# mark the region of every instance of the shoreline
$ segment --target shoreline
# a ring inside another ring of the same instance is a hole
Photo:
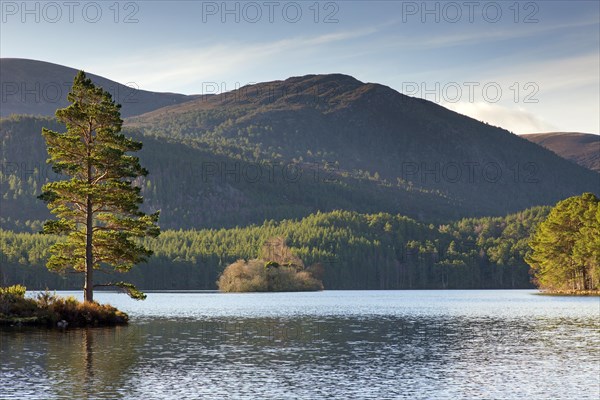
[[[16,285],[0,289],[0,326],[35,326],[52,328],[112,326],[128,324],[129,318],[127,314],[108,304],[100,304],[96,302],[81,302],[73,296],[62,297],[47,291],[36,294],[33,298],[25,296],[26,288],[21,285]]]
[[[557,290],[556,291],[552,290],[541,290],[537,295],[554,296],[561,296],[596,297],[600,297],[600,290],[571,291]]]

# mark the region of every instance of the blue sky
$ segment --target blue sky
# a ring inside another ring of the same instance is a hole
[[[600,133],[600,1],[426,1],[295,1],[218,2],[194,1],[120,1],[26,2],[1,0],[0,56],[43,60],[82,69],[124,83],[133,83],[142,89],[192,94],[213,92],[215,86],[229,90],[248,83],[275,80],[312,73],[345,73],[364,81],[384,84],[406,94],[429,99],[457,111],[518,133],[549,131],[576,131]]]

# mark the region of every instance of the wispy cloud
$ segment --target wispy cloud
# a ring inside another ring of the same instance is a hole
[[[499,67],[486,71],[482,79],[504,82],[518,82],[531,81],[537,83],[541,92],[545,92],[560,91],[566,89],[572,90],[581,87],[593,85],[599,86],[600,80],[600,60],[597,53],[591,53],[572,56],[560,57],[552,59],[527,62],[514,62],[510,69]]]
[[[230,42],[194,48],[173,48],[139,52],[121,61],[117,65],[104,63],[100,60],[93,62],[95,74],[104,74],[120,82],[134,82],[141,88],[151,90],[158,87],[171,87],[175,90],[198,82],[214,80],[232,74],[239,74],[247,68],[268,65],[307,53],[317,55],[327,51],[327,45],[337,42],[347,41],[370,35],[377,31],[373,27],[359,30],[338,32],[313,36],[305,36],[260,43]]]
[[[501,27],[494,29],[478,29],[475,34],[471,28],[464,31],[450,34],[437,34],[423,35],[421,31],[418,35],[414,35],[391,36],[388,44],[394,46],[428,48],[438,48],[456,46],[469,46],[507,40],[518,39],[525,39],[534,36],[546,35],[557,31],[588,27],[597,27],[599,22],[595,19],[588,19],[574,22],[551,24],[532,24],[509,27]],[[395,23],[400,26],[400,21]]]
[[[556,131],[558,127],[521,108],[511,108],[499,105],[482,102],[466,103],[468,102],[460,102],[456,103],[446,103],[442,105],[449,109],[487,123],[504,128],[515,133],[520,134],[535,132],[541,132]]]

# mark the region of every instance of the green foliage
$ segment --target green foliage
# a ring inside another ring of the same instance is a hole
[[[119,288],[129,295],[132,299],[139,300],[145,300],[147,297],[147,295],[136,288],[133,284],[121,281],[122,282],[113,283],[115,284],[111,285]]]
[[[161,209],[160,220],[162,229],[229,228],[261,223],[266,220],[298,219],[317,212],[341,209],[363,213],[397,213],[438,225],[465,217],[498,216],[540,204],[554,204],[560,199],[591,190],[597,178],[534,144],[499,130],[487,131],[489,137],[471,125],[458,129],[465,137],[448,136],[445,140],[433,141],[427,138],[434,133],[414,134],[419,127],[410,115],[413,127],[404,122],[379,129],[347,123],[348,119],[331,114],[321,115],[326,121],[312,125],[313,114],[276,113],[261,121],[249,121],[248,111],[226,105],[188,113],[162,114],[156,118],[132,119],[126,121],[122,132],[145,146],[137,153],[150,174],[135,180],[145,201],[140,209],[149,214]],[[63,178],[51,170],[44,162],[48,157],[43,139],[38,133],[44,127],[61,133],[66,127],[54,119],[28,116],[13,116],[0,119],[1,162],[0,185],[2,199],[1,228],[19,231],[37,231],[49,214],[43,203],[34,201],[43,184]],[[502,174],[500,182],[486,182],[482,172],[483,165],[495,164]],[[460,166],[462,177],[461,182],[453,183],[443,177],[444,166]],[[435,151],[448,151],[448,141],[460,143],[453,154],[438,158]],[[285,179],[286,172],[302,171],[298,179]],[[509,149],[504,159],[498,159],[496,149]],[[424,178],[421,172],[425,167],[435,171]],[[346,137],[344,127],[352,128],[354,137]],[[480,163],[474,169],[472,182],[468,165]],[[420,170],[413,175],[408,173],[411,166]],[[374,178],[375,171],[380,175],[379,181]],[[376,123],[389,119],[383,116]],[[443,148],[430,149],[435,144]],[[533,165],[538,169],[523,169]]]
[[[504,217],[465,219],[437,226],[426,225],[404,216],[387,214],[362,214],[346,211],[313,214],[300,220],[266,221],[260,225],[241,228],[165,231],[159,237],[140,239],[141,243],[155,253],[147,265],[135,267],[125,275],[126,280],[146,289],[214,289],[216,281],[226,266],[240,259],[251,260],[258,255],[268,261],[265,251],[270,251],[275,259],[277,246],[264,246],[274,238],[283,238],[294,256],[306,263],[317,278],[320,269],[320,278],[328,289],[415,289],[438,288],[531,288],[529,267],[523,259],[529,250],[527,242],[530,235],[549,212],[550,207],[538,207]],[[49,246],[60,239],[56,236],[0,231],[0,248],[6,261],[0,274],[6,282],[24,282],[30,287],[74,288],[77,283],[71,275],[56,277],[41,270]],[[111,275],[99,275],[97,284],[108,283],[118,279]]]
[[[24,298],[25,296],[26,288],[20,284],[7,287],[0,287],[0,325],[10,317],[11,318],[17,317],[18,318],[30,316],[36,309],[34,300]]]
[[[24,298],[26,291],[26,287],[22,285],[16,285],[5,287],[0,287],[0,298],[4,299],[9,301]]]
[[[557,157],[552,153],[504,131],[420,102],[402,98],[388,89],[337,76],[294,79],[276,84],[282,95],[269,99],[272,90],[257,90],[251,101],[214,97],[127,120],[124,137],[117,104],[81,76],[71,96],[80,94],[91,102],[76,101],[53,118],[18,116],[0,119],[1,145],[0,193],[2,204],[0,226],[17,232],[1,231],[0,283],[23,282],[32,287],[72,288],[76,282],[71,274],[52,276],[39,268],[45,261],[56,270],[70,272],[83,269],[81,246],[86,240],[82,213],[61,195],[79,201],[91,195],[119,212],[97,212],[95,269],[125,271],[125,279],[147,289],[211,289],[226,266],[238,259],[253,259],[267,238],[284,237],[295,254],[309,265],[321,261],[324,284],[330,289],[457,288],[529,288],[528,266],[524,261],[529,235],[549,210],[539,207],[505,217],[459,219],[468,216],[501,215],[533,205],[548,204],[595,186],[597,176]],[[90,184],[85,178],[88,162],[79,162],[69,154],[83,150],[85,134],[73,122],[83,115],[106,116],[106,125],[96,131],[97,143],[105,143],[87,158],[94,172],[101,172],[107,161],[117,177]],[[59,218],[46,224],[45,230],[64,236],[17,234],[39,230],[50,214],[35,198],[42,193]],[[501,170],[500,182],[484,178],[480,166],[493,164]],[[444,166],[461,166],[462,178],[457,183],[444,174]],[[161,226],[172,229],[156,239],[155,234],[156,210],[161,210]],[[587,241],[573,252],[587,258],[597,242]],[[281,178],[286,166],[303,171],[297,181]],[[94,276],[98,285],[119,281],[111,274]],[[255,181],[242,173],[262,168],[262,179]],[[136,158],[126,154],[137,150],[141,161],[154,173],[147,175]],[[138,207],[149,216],[124,215]],[[154,255],[146,266],[131,266],[147,258],[152,250]],[[413,175],[405,173],[407,164],[421,171]],[[336,88],[311,94],[309,87]],[[43,160],[55,157],[53,173]],[[208,166],[217,168],[216,174],[206,174]],[[464,165],[478,165],[473,173]],[[45,126],[44,138],[37,133]],[[56,252],[47,254],[53,244]]]
[[[147,175],[147,171],[140,166],[139,158],[126,154],[141,150],[142,144],[121,134],[120,105],[115,104],[109,93],[97,87],[80,71],[75,78],[68,99],[71,105],[56,112],[57,120],[66,125],[67,131],[62,133],[43,128],[42,133],[46,142],[49,159],[54,171],[71,178],[45,183],[39,198],[47,202],[49,210],[59,219],[47,221],[43,228],[43,233],[67,236],[52,246],[46,265],[51,271],[64,272],[68,270],[85,273],[85,299],[90,302],[93,298],[93,270],[112,265],[116,271],[125,272],[132,268],[135,264],[146,261],[152,252],[133,239],[148,236],[155,237],[160,233],[157,226],[158,212],[147,215],[138,210],[143,201],[140,187],[133,185],[136,178]],[[135,289],[127,288],[127,292],[139,298],[139,293]]]
[[[554,292],[583,292],[600,290],[600,200],[593,193],[585,193],[580,196],[571,197],[558,203],[550,212],[547,218],[539,226],[530,242],[531,252],[526,259],[531,266],[536,281],[540,288],[546,290]]]
[[[268,158],[258,162],[240,159],[233,150],[226,154],[220,154],[210,146],[144,136],[141,132],[129,129],[125,134],[145,143],[139,153],[140,161],[151,171],[150,175],[137,178],[144,200],[141,210],[150,214],[160,209],[161,227],[175,229],[221,228],[259,224],[266,220],[278,220],[304,217],[319,210],[347,209],[365,213],[400,210],[398,205],[402,203],[402,213],[417,216],[424,206],[430,208],[429,218],[455,216],[457,204],[441,194],[415,188],[408,190],[403,186],[389,185],[350,174],[335,176],[337,167],[328,163],[289,163]],[[41,190],[42,185],[65,177],[52,171],[44,162],[48,156],[43,141],[36,133],[44,127],[60,132],[66,128],[54,119],[22,116],[0,119],[0,129],[5,135],[0,138],[6,151],[0,154],[4,167],[0,172],[0,187],[5,195],[0,223],[3,228],[18,231],[38,231],[41,223],[50,216],[42,203],[33,201]],[[296,181],[285,180],[284,175],[288,169],[302,171]],[[250,178],[259,167],[262,177],[256,181]],[[226,169],[234,172],[225,176]],[[213,175],[210,168],[217,168]]]

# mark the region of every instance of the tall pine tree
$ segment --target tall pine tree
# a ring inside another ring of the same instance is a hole
[[[116,104],[109,93],[95,86],[82,70],[75,77],[72,89],[68,95],[69,106],[56,112],[57,119],[66,125],[67,131],[61,134],[44,128],[42,134],[46,141],[49,160],[56,172],[71,178],[45,184],[40,198],[47,202],[49,210],[59,219],[46,221],[43,232],[66,235],[66,239],[52,246],[47,264],[50,270],[59,271],[74,270],[85,274],[84,301],[93,301],[94,270],[109,266],[120,272],[126,272],[136,264],[145,261],[153,253],[135,240],[146,236],[157,237],[160,231],[157,225],[159,212],[147,216],[138,209],[143,200],[140,189],[132,183],[138,177],[147,175],[147,171],[141,167],[138,158],[127,154],[141,149],[143,144],[121,135],[120,105]],[[112,282],[101,286],[117,286],[134,298],[142,299],[146,296],[137,290],[133,285],[123,282]]]

